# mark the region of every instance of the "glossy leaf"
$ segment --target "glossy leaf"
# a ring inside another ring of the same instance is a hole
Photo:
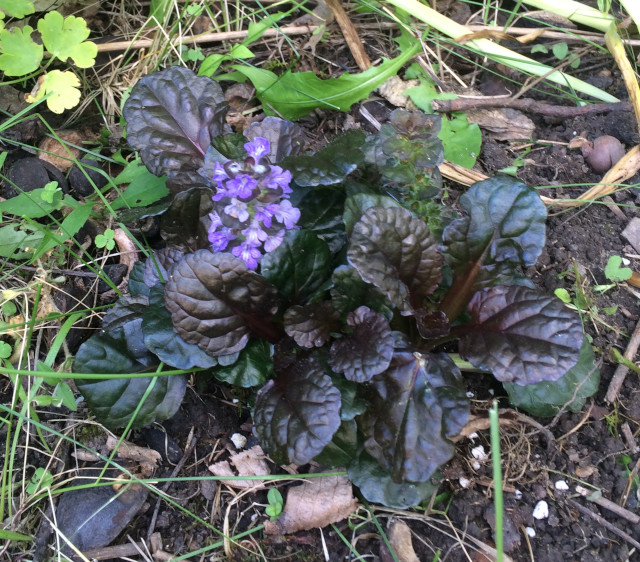
[[[363,413],[367,408],[369,404],[361,395],[360,391],[363,389],[363,386],[351,381],[346,380],[343,376],[332,376],[333,384],[340,391],[341,397],[341,407],[340,416],[343,421],[352,420],[357,416]]]
[[[242,260],[225,253],[213,253],[207,250],[199,250],[186,256],[171,268],[165,288],[165,301],[177,333],[185,342],[195,344],[211,356],[227,355],[244,349],[251,334],[271,339],[280,335],[274,333],[270,318],[277,310],[277,291],[264,278],[250,271]]]
[[[357,423],[353,420],[343,421],[331,440],[319,455],[315,457],[314,461],[324,466],[331,467],[345,467],[355,456],[358,448],[357,429]]]
[[[341,250],[346,242],[345,228],[342,216],[345,200],[344,193],[340,190],[326,188],[312,189],[296,206],[301,210],[301,216],[297,224],[302,228],[311,231],[327,244],[331,252],[335,254]]]
[[[307,114],[316,108],[336,109],[342,111],[349,111],[351,105],[365,98],[377,87],[386,81],[388,77],[396,74],[401,67],[417,53],[420,44],[416,43],[396,58],[385,61],[378,66],[357,74],[346,73],[336,78],[325,80],[319,78],[312,72],[287,72],[280,76],[270,71],[258,67],[235,65],[234,69],[246,76],[250,79],[257,91],[257,96],[263,104],[263,109],[269,113],[278,113],[286,118],[294,120]]]
[[[274,116],[268,116],[260,122],[253,122],[243,133],[247,139],[253,140],[257,137],[265,138],[269,141],[270,151],[267,156],[272,163],[276,164],[282,161],[285,157],[298,155],[302,152],[304,141],[304,134],[302,128],[297,124],[279,118]]]
[[[419,308],[424,298],[436,289],[442,278],[442,270],[443,258],[439,251],[439,246],[423,221],[413,218],[410,212],[402,208],[388,208],[374,207],[367,210],[363,217],[354,227],[347,254],[348,261],[356,269],[363,279],[381,289],[403,315],[411,315],[414,308]]]
[[[261,274],[270,283],[276,286],[281,296],[293,303],[305,303],[314,293],[330,276],[331,256],[328,246],[313,233],[305,230],[290,230],[286,234],[284,239],[280,246],[273,251],[265,255],[261,263]]]
[[[348,380],[360,383],[369,381],[373,376],[383,372],[388,368],[393,354],[393,338],[388,321],[380,314],[364,306],[362,306],[347,315],[347,324],[354,330],[334,342],[330,348],[329,363],[333,370],[344,375]]]
[[[495,377],[502,382],[513,382],[524,385],[545,381],[556,381],[577,363],[583,338],[582,326],[579,316],[568,308],[558,299],[541,294],[537,290],[519,286],[496,286],[476,292],[468,307],[472,320],[471,324],[462,328],[466,333],[460,341],[460,354],[476,367],[492,371]]]
[[[364,161],[364,155],[360,147],[364,144],[364,132],[352,128],[333,140],[326,147],[312,155],[292,156],[284,159],[282,166],[291,171],[293,179],[297,185],[302,187],[311,186],[326,186],[340,183]]]
[[[217,365],[217,359],[206,353],[195,344],[185,342],[174,330],[171,315],[165,306],[164,297],[164,286],[159,284],[150,289],[149,298],[149,306],[145,308],[143,314],[142,329],[145,344],[149,350],[156,354],[161,361],[174,368],[187,370],[196,367],[207,368]]]
[[[454,445],[446,438],[456,435],[466,423],[469,413],[469,406],[460,372],[450,358],[445,353],[424,355],[408,352],[396,352],[387,371],[373,378],[371,382],[376,392],[372,405],[365,413],[359,422],[360,428],[365,437],[365,449],[390,474],[394,481],[424,482],[429,479],[440,466],[450,459],[454,452]]]
[[[210,244],[208,240],[208,227],[210,223],[209,214],[213,210],[212,193],[210,189],[202,188],[200,189],[192,189],[186,192],[179,193],[173,200],[166,212],[161,217],[161,233],[164,239],[171,245],[178,246],[186,251],[192,251],[196,249],[209,248]]]
[[[273,364],[271,358],[271,345],[264,340],[255,339],[250,342],[239,354],[239,358],[230,365],[217,367],[213,371],[214,376],[219,380],[235,386],[244,388],[253,387],[264,385],[273,373]]]
[[[184,257],[184,253],[176,248],[167,247],[152,253],[146,260],[144,266],[143,281],[150,289],[160,283],[166,283],[169,277],[168,271],[178,262]]]
[[[362,451],[358,456],[348,467],[348,474],[350,479],[360,490],[365,499],[371,502],[398,509],[405,509],[420,504],[436,492],[438,486],[432,482],[435,478],[418,483],[400,482],[395,482],[387,471],[376,462],[366,451]]]
[[[129,274],[128,288],[130,295],[134,297],[141,296],[148,297],[149,292],[149,288],[144,281],[144,276],[145,262],[138,261],[133,266]]]
[[[127,139],[130,145],[139,152],[143,162],[152,173],[158,176],[168,176],[167,185],[173,194],[197,186],[208,186],[207,182],[197,172],[204,162],[204,156],[213,138],[224,132],[224,120],[227,109],[221,89],[215,81],[205,77],[197,77],[189,68],[173,67],[168,69],[148,75],[137,82],[123,108],[123,114],[127,123]]]
[[[401,207],[400,203],[391,197],[381,195],[365,193],[358,193],[347,198],[344,205],[343,219],[348,236],[351,236],[355,224],[362,218],[364,214],[369,208],[374,207],[390,208]]]
[[[600,374],[598,369],[595,365],[595,357],[591,346],[585,337],[580,350],[578,363],[556,381],[544,381],[524,386],[507,382],[502,383],[509,396],[509,401],[513,406],[524,410],[530,414],[543,417],[555,416],[562,409],[566,409],[572,412],[581,412],[587,398],[593,395],[597,392],[600,380]]]
[[[300,306],[296,305],[289,308],[284,315],[284,326],[286,334],[294,339],[297,344],[304,348],[322,347],[330,338],[331,332],[339,330],[339,314],[333,307],[330,302],[325,301],[321,301],[304,306]]]
[[[393,315],[389,301],[381,291],[373,285],[365,282],[354,268],[350,266],[340,266],[334,270],[332,277],[332,284],[331,291],[332,301],[336,309],[343,313],[351,312],[360,306],[364,301],[373,310],[377,311],[390,320]]]
[[[323,450],[331,440],[340,425],[340,393],[333,385],[329,376],[323,373],[322,369],[315,360],[309,358],[299,360],[291,365],[287,370],[268,382],[258,393],[253,416],[256,433],[269,452],[274,461],[280,464],[292,463],[299,465],[309,462]]]

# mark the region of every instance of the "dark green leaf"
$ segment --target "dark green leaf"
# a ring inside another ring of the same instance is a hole
[[[297,204],[301,212],[301,216],[298,222],[299,226],[314,233],[328,244],[330,251],[335,254],[343,247],[346,241],[345,229],[342,216],[345,200],[343,191],[327,188],[320,188],[313,190],[303,197],[302,201]]]
[[[280,246],[273,251],[265,255],[261,263],[261,272],[265,279],[277,287],[280,294],[290,302],[299,303],[305,303],[314,293],[330,276],[330,264],[331,256],[328,246],[313,233],[305,230],[290,230],[286,234],[284,239]]]
[[[348,467],[348,474],[350,479],[360,490],[365,499],[371,502],[398,509],[405,509],[419,504],[431,496],[437,491],[438,485],[433,483],[434,478],[416,484],[405,482],[396,483],[386,471],[369,455],[363,450],[358,457]]]
[[[331,441],[318,456],[315,457],[314,461],[322,465],[329,467],[343,467],[350,463],[356,455],[358,446],[357,433],[357,423],[353,420],[343,421]]]
[[[271,358],[271,347],[269,343],[264,340],[257,339],[249,342],[247,346],[241,351],[236,361],[230,365],[225,367],[221,366],[213,370],[214,375],[218,380],[243,388],[259,386],[266,383],[273,373],[273,364]]]
[[[149,288],[154,287],[159,283],[165,283],[168,279],[168,272],[174,264],[180,261],[185,256],[183,252],[176,248],[164,248],[152,253],[145,262],[143,281]]]
[[[170,269],[169,279],[165,287],[165,301],[176,331],[185,342],[196,344],[210,356],[228,355],[244,348],[251,333],[269,340],[279,338],[280,334],[274,331],[271,318],[277,310],[277,291],[264,278],[250,271],[242,260],[225,253],[213,253],[207,250],[200,250],[188,255]]]
[[[148,297],[149,291],[149,287],[144,282],[144,276],[145,262],[139,261],[133,265],[129,275],[128,289],[131,296],[136,297],[141,296]]]
[[[373,285],[365,282],[354,268],[350,266],[340,266],[334,270],[332,277],[333,285],[331,289],[332,301],[336,309],[343,313],[351,312],[360,306],[364,301],[372,309],[380,313],[389,320],[393,317],[393,312],[389,307],[389,303],[386,297]]]
[[[362,306],[347,315],[347,325],[353,327],[353,331],[334,342],[330,348],[329,363],[333,370],[344,375],[348,380],[360,383],[369,381],[373,376],[383,372],[388,368],[393,354],[393,338],[388,321],[380,314],[364,306]]]
[[[333,140],[324,148],[313,155],[290,156],[284,159],[282,166],[291,171],[295,183],[301,187],[310,186],[326,186],[340,183],[364,161],[364,155],[361,149],[365,139],[363,131],[351,129]]]
[[[357,269],[363,279],[381,289],[403,315],[410,315],[415,308],[420,308],[425,297],[436,289],[442,278],[442,269],[443,257],[439,250],[439,246],[423,221],[413,218],[410,212],[402,208],[391,208],[373,207],[368,209],[360,221],[355,225],[350,241],[347,256],[350,264]]]
[[[556,381],[544,381],[524,386],[513,383],[502,383],[509,396],[509,400],[512,405],[536,416],[547,417],[554,416],[563,408],[576,413],[582,410],[586,399],[597,392],[600,380],[600,374],[595,364],[595,357],[587,338],[584,338],[580,352],[578,363]]]
[[[284,315],[284,326],[286,334],[294,339],[297,344],[306,348],[320,347],[326,343],[330,338],[331,332],[338,330],[340,325],[339,321],[339,314],[333,307],[330,302],[325,301],[321,301],[304,306],[295,305],[288,309]]]
[[[382,195],[363,193],[358,193],[347,198],[344,205],[343,219],[348,237],[350,237],[356,223],[362,218],[364,214],[369,208],[376,207],[388,208],[401,207],[400,203],[393,198]]]
[[[163,237],[169,244],[180,247],[186,251],[192,251],[196,249],[211,247],[208,238],[208,228],[210,224],[209,214],[213,211],[212,193],[211,189],[192,189],[176,196],[170,206],[161,218],[161,232]]]
[[[377,394],[371,406],[362,417],[359,423],[362,432],[365,436],[365,449],[396,481],[423,482],[429,479],[440,466],[450,459],[454,452],[454,446],[447,438],[456,435],[468,420],[469,404],[460,372],[451,359],[444,353],[423,355],[409,352],[396,352],[387,371],[373,378],[371,382]]]
[[[169,191],[166,186],[167,178],[163,175],[159,177],[148,170],[142,162],[140,158],[128,163],[124,171],[119,174],[113,181],[117,186],[125,183],[129,184],[122,194],[111,203],[111,208],[117,210],[124,207],[129,208],[146,207],[162,199],[168,195]]]
[[[195,344],[185,342],[175,331],[173,325],[170,313],[165,306],[164,295],[164,287],[161,283],[150,289],[149,300],[149,305],[143,312],[142,330],[144,335],[144,342],[148,349],[157,355],[161,361],[177,369],[189,369],[195,367],[207,368],[217,365],[217,359],[206,353]]]
[[[559,299],[547,296],[527,287],[517,286],[495,286],[477,292],[469,304],[469,312],[472,318],[472,324],[463,328],[466,333],[460,342],[460,354],[476,367],[492,371],[495,377],[502,382],[513,382],[523,385],[545,381],[557,380],[577,363],[583,336],[582,326],[579,316],[564,305]]]
[[[262,442],[268,449],[271,457],[279,464],[293,463],[299,465],[307,463],[320,453],[332,439],[340,424],[340,392],[333,386],[331,379],[313,359],[308,358],[297,361],[291,365],[275,379],[270,380],[258,393],[253,416],[256,433]]]
[[[341,397],[341,409],[340,414],[343,421],[351,420],[364,412],[367,408],[368,402],[358,394],[363,386],[347,380],[341,376],[332,376],[332,380],[335,387],[340,391]]]
[[[253,122],[243,133],[247,139],[253,140],[257,137],[266,138],[270,144],[270,151],[267,156],[272,163],[277,164],[281,162],[285,157],[299,154],[302,150],[304,142],[304,134],[302,128],[298,125],[274,116],[268,116],[260,122]]]
[[[212,147],[228,159],[239,160],[241,161],[245,159],[247,154],[244,148],[244,145],[247,141],[246,137],[240,133],[227,133],[229,134],[217,136],[213,138],[211,143]]]
[[[128,332],[135,334],[139,327],[138,325],[133,326],[132,322],[136,321],[141,322],[142,315],[145,309],[148,305],[148,298],[143,295],[138,296],[126,295],[118,300],[113,307],[110,308],[103,318],[102,330],[110,330],[124,326]],[[142,350],[146,348],[142,340],[142,333],[138,336],[136,335],[133,341],[138,342],[134,345]]]
[[[198,77],[188,68],[174,67],[141,78],[133,88],[123,108],[123,114],[127,123],[127,139],[130,145],[139,152],[145,166],[156,176],[167,175],[167,185],[173,194],[192,187],[209,185],[196,171],[202,166],[205,153],[213,138],[223,133],[227,108],[221,88],[217,83],[207,77]]]

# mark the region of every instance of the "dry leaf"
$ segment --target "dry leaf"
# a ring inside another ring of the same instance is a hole
[[[278,521],[265,521],[265,533],[270,534],[290,534],[302,530],[308,530],[325,526],[343,520],[357,509],[357,501],[353,496],[351,483],[346,475],[314,478],[299,486],[289,488],[286,503],[283,511]]]
[[[535,129],[535,123],[520,111],[510,108],[488,108],[486,109],[476,109],[467,113],[467,117],[470,123],[476,123],[483,129],[489,132],[491,137],[497,140],[515,140],[530,139]]]
[[[489,29],[484,29],[479,31],[470,33],[459,37],[453,40],[457,42],[462,45],[466,43],[474,40],[483,39],[506,40],[516,40],[516,38],[506,33],[499,30]]]
[[[222,461],[212,464],[208,468],[215,476],[254,476],[269,475],[270,473],[268,466],[265,460],[266,456],[260,446],[257,445],[248,450],[231,455],[230,460],[237,470],[233,471],[228,461]],[[222,480],[222,483],[235,488],[245,488],[264,489],[264,482],[261,480]]]
[[[132,460],[139,464],[143,474],[152,474],[157,466],[162,460],[160,453],[152,449],[135,445],[126,441],[122,441],[117,450],[117,455],[119,458]],[[115,449],[119,441],[109,434],[106,446],[109,451]]]
[[[420,562],[413,548],[412,543],[411,531],[408,525],[401,520],[391,519],[387,531],[387,535],[389,542],[399,561],[404,562]]]
[[[71,145],[81,146],[86,137],[81,136],[77,131],[71,130],[56,131],[56,133],[64,144],[61,144],[56,138],[47,137],[40,143],[38,157],[50,163],[63,172],[69,169],[73,164],[73,158],[78,158],[80,154],[80,150]]]
[[[384,98],[391,104],[396,107],[403,108],[413,111],[416,107],[412,100],[403,92],[406,90],[419,85],[419,80],[413,80],[403,81],[400,77],[393,75],[386,80],[383,84],[376,89],[377,93]]]

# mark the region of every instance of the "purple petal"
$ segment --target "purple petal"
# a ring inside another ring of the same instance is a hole
[[[283,194],[288,194],[292,192],[289,186],[292,178],[291,174],[289,170],[284,170],[279,166],[270,166],[270,173],[262,180],[261,184],[265,187],[271,189],[281,189]]]
[[[257,247],[264,241],[268,238],[267,233],[262,230],[260,223],[256,220],[254,220],[249,227],[241,231],[245,238],[247,243]]]
[[[267,253],[272,251],[276,249],[282,243],[286,230],[282,229],[274,235],[268,237],[264,242],[264,249]]]
[[[269,153],[270,149],[270,145],[269,141],[265,138],[260,137],[256,137],[250,142],[244,144],[244,147],[247,152],[254,160],[256,164],[259,162],[262,157]]]
[[[227,247],[230,241],[234,240],[236,236],[226,229],[218,232],[209,232],[208,238],[214,252],[219,252],[224,251]]]
[[[246,174],[242,174],[233,179],[227,180],[225,183],[226,192],[228,197],[236,197],[246,199],[252,197],[254,189],[257,185],[257,180]]]
[[[300,218],[300,212],[298,208],[292,206],[289,200],[286,199],[282,200],[273,214],[274,218],[279,222],[285,225],[285,228],[292,229]]]
[[[246,264],[249,269],[254,269],[257,267],[259,259],[262,257],[260,250],[255,247],[250,245],[245,242],[240,245],[233,248],[232,251],[233,255],[243,260]]]
[[[224,208],[224,212],[229,216],[237,219],[242,222],[246,221],[250,216],[247,210],[247,204],[235,198],[231,198],[231,203]]]

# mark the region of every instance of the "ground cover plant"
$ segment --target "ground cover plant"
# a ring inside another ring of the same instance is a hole
[[[534,264],[545,243],[546,208],[535,191],[513,178],[499,177],[474,184],[461,199],[461,215],[439,205],[440,179],[435,171],[442,158],[438,116],[396,109],[376,136],[350,130],[313,155],[300,153],[302,131],[293,123],[271,117],[239,134],[224,132],[222,94],[216,83],[179,66],[144,77],[133,89],[124,107],[128,140],[152,174],[165,177],[173,198],[162,218],[167,247],[152,254],[132,272],[128,291],[104,317],[102,330],[81,346],[73,363],[75,373],[110,374],[105,380],[78,380],[76,385],[100,421],[110,428],[139,427],[175,414],[185,391],[185,376],[119,378],[111,373],[162,373],[162,369],[200,369],[227,383],[258,389],[252,404],[255,432],[276,463],[303,465],[315,459],[327,466],[347,466],[350,477],[367,499],[399,508],[417,504],[433,492],[431,477],[454,454],[451,439],[466,424],[470,407],[459,368],[440,346],[458,340],[462,358],[493,373],[520,406],[555,411],[567,405],[578,409],[597,388],[597,371],[578,316],[557,299],[538,292],[520,271]]]

